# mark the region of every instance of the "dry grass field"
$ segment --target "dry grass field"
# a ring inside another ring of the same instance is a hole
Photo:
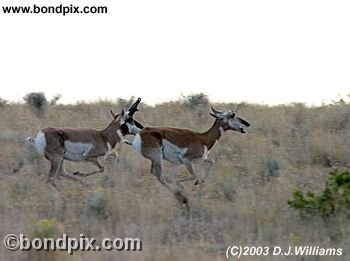
[[[61,105],[48,106],[40,118],[27,104],[6,104],[0,108],[0,235],[1,241],[7,233],[24,234],[30,238],[47,236],[56,238],[64,233],[77,238],[81,234],[100,240],[105,237],[139,237],[143,243],[141,252],[120,251],[76,252],[71,256],[62,251],[23,251],[11,252],[0,245],[0,260],[168,260],[226,260],[225,253],[228,245],[255,246],[312,246],[342,248],[344,254],[339,257],[321,257],[317,256],[291,257],[242,257],[245,260],[350,260],[350,231],[349,220],[340,215],[325,220],[319,217],[304,218],[286,204],[295,189],[319,191],[323,189],[327,175],[331,170],[348,168],[350,163],[350,104],[342,103],[312,108],[299,104],[272,107],[247,104],[241,105],[238,114],[250,122],[251,126],[248,133],[226,132],[223,138],[215,145],[210,155],[216,162],[207,181],[202,186],[194,186],[192,182],[185,183],[185,188],[190,200],[191,212],[189,218],[185,215],[172,195],[149,173],[150,162],[135,153],[131,147],[123,144],[117,149],[120,157],[115,172],[109,160],[103,161],[106,168],[105,172],[84,178],[89,187],[61,177],[57,182],[61,189],[60,193],[45,182],[50,164],[25,146],[24,141],[27,136],[34,136],[43,127],[82,127],[102,129],[111,121],[110,110],[121,111],[121,104],[102,101],[91,104]],[[170,126],[206,131],[214,121],[209,115],[210,105],[188,106],[181,101],[159,104],[154,107],[141,103],[135,118],[147,126]],[[173,178],[185,175],[184,167],[165,163],[164,173]],[[66,162],[66,169],[71,172],[78,170],[90,170],[95,167],[89,163],[76,163]],[[218,110],[235,110],[238,104],[213,104]],[[198,173],[202,173],[203,167],[199,163],[195,167]]]

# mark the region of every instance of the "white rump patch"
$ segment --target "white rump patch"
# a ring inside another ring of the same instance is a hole
[[[181,148],[172,143],[165,139],[162,140],[163,148],[162,153],[164,159],[176,164],[183,164],[183,157],[187,150],[187,148]]]
[[[46,141],[45,134],[41,131],[39,131],[34,141],[34,144],[39,154],[43,156],[44,154],[45,149],[47,144]]]
[[[222,135],[223,137],[224,131],[224,130],[220,125],[219,129],[221,137]]]
[[[137,133],[135,136],[135,137],[132,142],[132,145],[134,149],[136,152],[141,154],[142,144],[142,142],[140,134]]]
[[[85,161],[86,157],[93,146],[91,143],[80,143],[68,141],[65,141],[64,144],[65,147],[65,151],[64,158],[68,160],[75,161]]]

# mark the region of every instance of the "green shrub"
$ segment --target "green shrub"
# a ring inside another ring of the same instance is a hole
[[[288,201],[289,206],[293,208],[298,210],[302,216],[309,215],[317,215],[323,217],[327,217],[336,215],[340,213],[345,213],[349,219],[350,217],[350,171],[342,171],[336,170],[329,173],[325,188],[321,194],[317,195],[313,192],[307,191],[306,193],[302,191],[298,190],[294,191],[293,195],[293,199]]]
[[[39,117],[43,116],[46,107],[48,103],[48,102],[44,93],[40,92],[31,92],[33,93],[29,93],[23,98],[26,103],[34,110]]]

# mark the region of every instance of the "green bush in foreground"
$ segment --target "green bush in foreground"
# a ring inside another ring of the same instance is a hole
[[[288,201],[289,206],[293,207],[293,208],[298,210],[302,216],[309,215],[317,215],[323,217],[327,217],[335,215],[341,213],[345,213],[348,218],[350,218],[350,171],[342,171],[336,170],[331,172],[330,171],[326,184],[324,191],[320,195],[316,195],[315,193],[308,191],[305,194],[303,191],[297,190],[293,193],[293,199]]]

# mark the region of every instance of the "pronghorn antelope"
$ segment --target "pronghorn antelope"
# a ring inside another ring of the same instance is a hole
[[[237,117],[232,111],[221,112],[217,111],[212,108],[213,113],[209,114],[215,118],[214,123],[210,129],[201,133],[186,129],[173,128],[167,127],[148,127],[144,128],[137,134],[132,142],[124,141],[128,144],[133,146],[136,151],[151,161],[151,173],[156,176],[158,180],[169,188],[167,184],[168,178],[165,177],[162,170],[162,159],[166,160],[176,164],[184,165],[190,176],[179,180],[175,183],[182,189],[182,182],[196,179],[195,185],[203,183],[208,176],[211,168],[214,162],[206,158],[210,150],[214,145],[227,130],[237,131],[241,133],[245,133],[245,127],[249,127],[250,123],[241,118]],[[193,160],[202,160],[210,165],[207,170],[202,180],[197,178],[192,166]],[[174,193],[177,198],[187,204],[187,198],[183,195]]]
[[[126,113],[123,109],[121,114],[116,115],[111,111],[113,119],[105,129],[99,130],[80,128],[73,129],[67,128],[46,128],[39,131],[35,139],[28,137],[25,142],[34,145],[39,153],[49,160],[51,164],[48,179],[51,184],[56,187],[54,180],[57,175],[60,175],[82,182],[81,180],[73,175],[86,176],[104,172],[104,167],[97,157],[104,156],[105,158],[110,157],[116,160],[119,155],[113,150],[126,134],[135,134],[140,131],[143,127],[139,122],[135,121],[132,117],[135,112],[138,111],[137,107],[141,100],[140,97],[130,108]],[[87,173],[74,172],[74,175],[65,172],[64,165],[64,160],[83,162],[90,162],[97,166],[98,170]]]

